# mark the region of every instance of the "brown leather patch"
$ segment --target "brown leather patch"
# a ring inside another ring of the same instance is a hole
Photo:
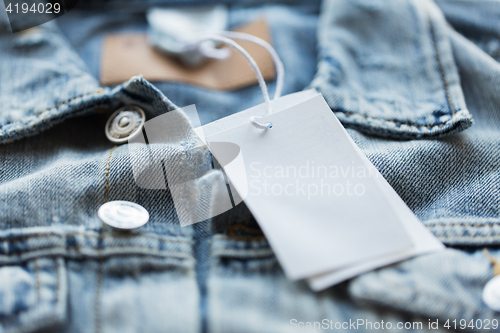
[[[134,76],[142,74],[144,78],[150,81],[168,81],[181,82],[218,90],[233,90],[257,83],[256,76],[246,59],[237,51],[230,47],[232,56],[225,60],[211,60],[198,68],[189,68],[184,66],[178,61],[161,53],[149,45],[146,34],[128,33],[107,36],[104,42],[100,75],[100,80],[103,85],[110,85],[122,83]],[[236,41],[254,58],[266,80],[273,79],[276,73],[271,57],[261,46],[245,41]],[[242,26],[234,30],[251,34],[271,43],[270,36],[266,22],[262,19]]]

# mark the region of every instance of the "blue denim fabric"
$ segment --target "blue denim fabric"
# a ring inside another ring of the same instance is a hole
[[[500,259],[500,125],[499,2],[487,1],[401,1],[325,1],[320,8],[318,2],[264,3],[257,1],[229,2],[231,27],[264,15],[270,27],[273,43],[287,70],[285,94],[311,87],[319,89],[357,144],[424,224],[449,247],[444,252],[420,257],[374,271],[316,294],[303,282],[287,281],[265,237],[244,205],[202,223],[180,228],[168,190],[146,190],[135,185],[127,145],[115,146],[105,139],[104,126],[108,116],[121,105],[134,104],[144,109],[149,119],[182,106],[195,103],[203,124],[262,102],[258,86],[223,92],[172,82],[150,82],[138,77],[115,87],[100,87],[98,80],[102,39],[110,32],[146,31],[145,8],[177,1],[104,1],[84,1],[79,9],[25,33],[11,35],[0,1],[0,233],[0,332],[30,332],[42,329],[53,332],[292,332],[290,320],[347,322],[362,319],[373,322],[421,321],[426,332],[428,320],[443,322],[447,319],[500,319],[480,301],[483,286],[492,276],[491,266],[481,250],[485,246]],[[104,227],[95,213],[100,205],[109,200],[130,200],[147,208],[151,220],[141,228],[127,233]],[[186,166],[204,169],[211,178],[208,153],[189,142],[180,142],[157,149],[160,154],[185,153],[195,157]]]
[[[322,93],[339,120],[350,127],[374,134],[399,138],[417,138],[436,137],[466,129],[472,124],[472,118],[466,107],[460,85],[460,81],[454,61],[445,20],[440,12],[431,1],[345,1],[324,1],[319,34],[319,56],[318,71],[312,85]]]

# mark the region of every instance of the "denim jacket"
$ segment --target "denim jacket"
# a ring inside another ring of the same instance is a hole
[[[287,70],[284,94],[315,87],[321,93],[352,138],[426,227],[448,247],[444,251],[415,258],[361,275],[321,292],[313,292],[303,281],[287,281],[273,252],[255,220],[243,204],[208,221],[180,228],[169,191],[144,189],[135,184],[127,145],[114,145],[105,138],[104,127],[108,116],[120,106],[134,104],[144,109],[148,120],[178,107],[195,103],[204,124],[263,102],[258,85],[224,92],[176,82],[149,82],[139,76],[115,87],[104,87],[98,82],[102,41],[110,33],[146,31],[145,11],[152,6],[180,5],[179,1],[88,0],[58,19],[21,33],[11,34],[4,6],[0,1],[0,332],[289,332],[312,325],[310,330],[371,331],[367,323],[393,323],[376,331],[428,331],[437,320],[439,331],[485,331],[485,321],[500,320],[500,316],[481,301],[482,288],[493,275],[491,264],[481,250],[485,247],[500,260],[500,2],[463,0],[345,0],[266,2],[256,0],[227,1],[230,28],[264,16],[269,26],[273,43]],[[144,206],[150,214],[149,223],[128,233],[105,227],[96,213],[103,202],[126,199]],[[176,142],[165,154],[191,154],[186,167],[210,158],[206,150],[197,148],[194,142]],[[475,328],[453,326],[453,320],[474,321]],[[207,182],[214,175],[209,163],[204,164]],[[404,330],[398,323],[423,323]],[[351,326],[360,319],[367,325]]]

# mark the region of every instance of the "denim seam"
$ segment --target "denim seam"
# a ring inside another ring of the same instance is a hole
[[[102,332],[102,328],[101,305],[101,294],[103,274],[103,253],[106,224],[101,220],[102,226],[99,236],[98,241],[98,246],[97,250],[98,256],[98,264],[96,286],[94,302],[94,324],[95,332],[98,333]],[[113,151],[116,149],[116,145],[110,149],[105,171],[105,182],[104,205],[107,201],[110,184],[109,183],[110,165]]]
[[[429,224],[425,224],[425,221],[424,224],[427,227],[445,227],[460,226],[478,228],[494,225],[500,225],[500,222],[483,223],[479,223],[471,224],[470,222],[466,222],[464,223],[460,222],[441,224],[437,223]]]
[[[266,250],[264,251],[260,251],[257,253],[249,253],[245,255],[242,255],[242,253],[237,253],[217,252],[215,251],[211,253],[217,258],[230,258],[234,259],[255,260],[259,260],[272,258],[276,259],[274,255],[274,252],[270,250]]]
[[[245,257],[259,258],[273,256],[274,252],[271,248],[257,249],[221,249],[215,248],[211,251],[213,255],[221,257],[222,256],[241,256],[245,254],[248,254]]]
[[[263,243],[264,248],[269,248],[269,245],[267,239],[265,236],[261,239],[257,239],[247,240],[241,241],[232,239],[228,236],[224,235],[219,235],[210,240],[210,244],[213,248],[215,246],[214,243],[219,242],[226,242],[245,243],[251,242],[254,243]],[[258,247],[261,248],[263,247]]]
[[[234,247],[229,244],[215,245],[212,242],[212,248],[215,250],[219,249],[228,250],[243,251],[262,250],[266,250],[272,248],[267,244],[265,244],[261,246],[256,247],[252,247],[248,248],[249,247],[244,248],[240,247]]]
[[[484,2],[497,4],[498,2],[498,0],[459,0],[462,2],[467,2],[477,4],[479,2]],[[446,2],[457,3],[457,0],[438,0],[435,2]]]
[[[436,60],[438,64],[439,73],[443,83],[445,94],[450,110],[452,113],[452,119],[455,115],[455,112],[449,91],[449,86],[446,77],[439,50],[436,37],[436,33],[434,25],[432,21],[429,13],[427,7],[425,11],[427,16],[429,26],[429,30],[434,47]]]
[[[36,115],[37,118],[46,112],[56,109],[61,106],[67,104],[68,104],[77,99],[91,95],[96,93],[101,94],[103,93],[104,89],[100,87],[90,92],[83,94],[60,103],[54,106],[47,109],[43,110]]]
[[[18,121],[0,126],[0,142],[3,143],[11,142],[24,137],[37,134],[47,128],[47,126],[52,126],[65,120],[69,116],[75,116],[85,114],[84,110],[88,108],[83,108],[79,107],[70,112],[72,113],[65,112],[59,113],[49,117],[47,124],[37,123],[39,115],[28,116],[24,121]],[[98,108],[109,107],[110,103],[109,101],[100,101],[89,108]],[[55,108],[44,110],[43,112],[54,110]],[[83,95],[79,97],[84,97],[87,95]]]
[[[106,168],[105,177],[105,186],[104,203],[106,203],[108,198],[109,188],[109,176],[110,164],[113,152],[116,148],[117,146],[115,145],[114,147],[110,149]],[[105,228],[103,223],[103,233]]]
[[[229,242],[240,242],[230,239],[229,237],[222,235],[216,238],[223,238],[221,239],[211,239],[209,243],[210,243],[210,254],[219,258],[224,257],[232,257],[230,256],[239,257],[244,257],[252,259],[261,259],[261,258],[273,256],[274,252],[269,246],[256,248],[230,248],[222,246],[217,246],[213,243],[223,241]],[[262,240],[252,240],[252,242],[262,242]]]
[[[465,238],[481,239],[488,238],[495,236],[496,235],[456,235],[442,234],[444,235],[439,235],[436,237],[441,238],[446,238],[451,240],[456,239],[454,240],[459,240]]]
[[[375,120],[383,122],[392,123],[396,125],[405,125],[411,127],[417,128],[419,130],[422,128],[427,128],[442,127],[448,125],[453,121],[458,118],[460,118],[456,116],[456,114],[449,120],[444,123],[432,125],[418,125],[405,122],[400,122],[392,120],[381,118],[372,117],[357,113],[353,112],[346,111],[340,110],[334,110],[334,112],[338,112],[343,114],[348,117],[354,116],[358,116],[371,120]],[[463,110],[459,110],[458,112],[459,112]]]
[[[192,244],[193,242],[189,240],[175,239],[165,239],[155,236],[144,234],[137,235],[117,234],[111,233],[113,232],[102,234],[97,235],[91,234],[87,234],[80,232],[69,233],[64,235],[52,234],[48,233],[42,234],[38,234],[27,236],[22,236],[24,237],[19,236],[16,240],[8,238],[2,240],[0,237],[0,242],[7,242],[11,243],[16,242],[23,242],[29,239],[34,238],[44,238],[54,236],[61,238],[65,238],[77,236],[87,237],[100,239],[104,237],[104,235],[113,235],[112,238],[125,238],[129,237],[148,238],[162,242],[181,243]]]
[[[451,97],[449,90],[449,85],[447,81],[440,53],[437,42],[435,30],[434,25],[426,8],[426,10],[429,26],[429,30],[433,44],[433,47],[435,52],[435,56],[438,66],[439,71],[443,84],[444,91],[447,102],[452,115],[451,119],[445,122],[440,124],[430,125],[419,125],[380,118],[372,117],[357,113],[340,110],[335,110],[335,112],[339,112],[343,114],[348,117],[353,116],[360,116],[366,119],[376,120],[378,121],[395,124],[396,125],[404,125],[416,128],[417,130],[421,130],[421,128],[429,128],[442,127],[447,125],[453,122],[457,118],[456,116],[458,112],[463,110],[455,110]]]
[[[93,248],[79,246],[75,247],[54,246],[47,249],[29,250],[19,251],[15,253],[4,254],[0,254],[0,259],[3,257],[12,257],[22,255],[26,253],[34,253],[39,252],[42,250],[53,250],[60,249],[66,251],[73,249],[84,257],[96,258],[103,257],[107,257],[112,255],[117,256],[121,254],[107,254],[103,252],[103,249],[99,250],[100,254],[96,255],[81,252],[82,249],[91,249]],[[115,247],[108,247],[104,248],[104,250],[110,250],[131,251],[149,250],[148,255],[162,257],[167,257],[164,255],[183,254],[188,255],[193,254],[189,251],[183,251],[179,250],[175,251],[170,251],[156,250],[150,247],[141,246],[129,247],[113,246]],[[58,253],[53,255],[68,257],[73,257],[68,255]],[[42,254],[37,257],[42,257],[51,255]],[[31,260],[35,258],[28,258],[25,260]],[[137,253],[142,255],[143,253]]]

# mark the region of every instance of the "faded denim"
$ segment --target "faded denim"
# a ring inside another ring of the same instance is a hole
[[[25,33],[11,35],[0,1],[0,236],[0,332],[232,332],[291,332],[290,319],[309,323],[326,319],[341,322],[360,319],[389,322],[422,321],[425,329],[428,320],[465,319],[500,319],[500,315],[488,309],[481,299],[482,289],[493,273],[482,247],[500,258],[500,3],[495,1],[440,0],[435,3],[423,0],[291,2],[229,1],[231,27],[265,16],[270,27],[273,43],[287,70],[284,94],[312,87],[321,92],[350,135],[412,210],[448,248],[444,252],[414,258],[363,275],[319,293],[312,292],[304,282],[287,281],[265,237],[244,205],[202,223],[180,228],[168,190],[147,190],[135,186],[127,145],[115,146],[104,137],[104,125],[109,115],[121,105],[134,104],[144,109],[149,119],[180,106],[196,104],[203,124],[263,102],[257,85],[225,93],[173,82],[150,82],[138,77],[115,87],[100,87],[98,79],[102,38],[109,33],[147,30],[144,12],[151,5],[179,3],[175,1],[90,1],[64,16]],[[101,204],[111,200],[130,200],[147,208],[151,221],[135,231],[123,232],[104,228],[96,213]],[[193,154],[205,163],[207,177],[213,177],[208,154],[190,142],[179,142],[162,150],[166,154]]]

